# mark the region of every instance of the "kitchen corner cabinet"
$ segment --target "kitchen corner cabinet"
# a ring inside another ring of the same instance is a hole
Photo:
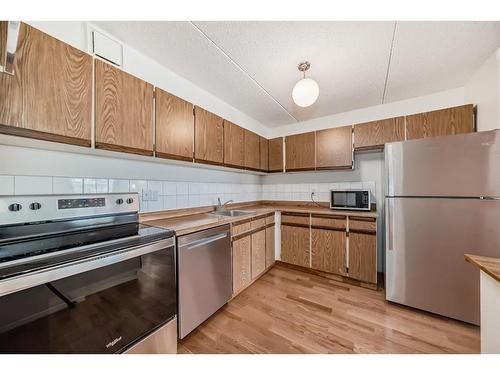
[[[309,214],[282,213],[281,220],[281,260],[284,262],[310,268],[310,221]]]
[[[223,119],[220,117],[200,107],[195,106],[195,161],[203,163],[220,165],[224,162],[223,155],[224,149],[223,140]]]
[[[250,170],[254,170],[256,171],[260,170],[260,140],[259,135],[250,131],[245,129],[244,132],[244,155],[245,153],[244,160],[245,168]]]
[[[153,89],[152,85],[109,64],[96,59],[95,64],[95,118],[96,148],[152,156],[153,152]]]
[[[283,164],[283,137],[279,137],[277,138],[273,138],[268,141],[268,157],[269,171],[270,173],[277,172],[283,172],[284,165]]]
[[[383,148],[386,143],[401,141],[405,141],[405,121],[404,117],[395,117],[397,118],[392,118],[381,120],[358,124],[354,125],[354,150],[366,150],[379,149]]]
[[[13,65],[14,74],[0,73],[0,133],[90,147],[91,143],[92,87],[92,60],[91,56],[24,23],[21,22]],[[5,48],[7,21],[2,21],[0,25],[3,52]],[[5,53],[1,54],[1,65],[5,64]]]
[[[348,273],[349,277],[365,282],[377,284],[377,265],[376,222],[375,218],[353,217],[349,217],[349,254]]]
[[[224,120],[224,127],[223,131],[224,135],[224,165],[232,167],[240,168],[244,167],[245,148],[244,137],[244,129],[237,125],[229,121]]]
[[[268,172],[269,170],[269,142],[266,138],[259,136],[260,148],[260,170],[264,172]]]
[[[466,133],[475,131],[473,104],[460,106],[406,116],[406,138],[407,140],[431,137]]]
[[[156,137],[155,148],[156,156],[164,158],[189,161],[193,161],[194,145],[194,113],[192,104],[178,97],[156,87],[155,92],[155,127]]]
[[[315,170],[315,132],[307,132],[309,133],[304,133],[285,137],[285,171],[296,171]]]
[[[316,131],[316,169],[351,169],[353,162],[352,129],[352,125]]]

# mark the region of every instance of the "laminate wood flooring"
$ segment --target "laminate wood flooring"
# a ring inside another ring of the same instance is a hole
[[[279,264],[272,268],[251,286],[236,297],[178,344],[178,353],[411,353],[480,353],[480,338],[479,327],[385,301],[383,289],[376,291],[350,285]]]

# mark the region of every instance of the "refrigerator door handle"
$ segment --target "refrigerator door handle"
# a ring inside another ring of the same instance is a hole
[[[386,220],[387,242],[387,250],[389,251],[393,251],[393,244],[394,246],[393,240],[394,232],[393,234],[394,220],[394,200],[393,198],[389,198],[388,200],[387,198]]]

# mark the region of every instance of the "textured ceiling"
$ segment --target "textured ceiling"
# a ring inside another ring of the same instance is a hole
[[[273,127],[370,106],[463,86],[474,70],[500,46],[500,22],[250,22],[162,22],[119,22],[108,21],[94,23],[121,40],[267,126]],[[311,61],[311,68],[307,75],[317,81],[320,87],[320,97],[313,106],[304,109],[295,105],[291,98],[291,91],[296,81],[301,78],[296,65],[303,60]]]

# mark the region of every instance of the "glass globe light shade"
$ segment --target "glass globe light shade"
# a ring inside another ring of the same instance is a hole
[[[319,95],[319,86],[313,79],[305,78],[298,81],[295,85],[292,92],[292,96],[293,100],[298,106],[303,107],[307,107],[313,104],[317,99]]]

